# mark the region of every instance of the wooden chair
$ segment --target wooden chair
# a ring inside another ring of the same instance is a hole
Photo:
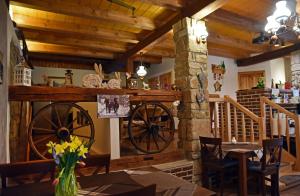
[[[155,196],[156,194],[156,184],[154,184],[144,187],[131,191],[123,193],[118,194],[114,194],[111,196]]]
[[[11,179],[15,183],[13,184],[19,185],[29,183],[34,183],[39,182],[44,179],[49,173],[50,175],[50,179],[52,180],[54,179],[55,169],[55,162],[52,160],[38,160],[36,161],[22,162],[7,164],[0,164],[0,173],[2,184],[2,188],[6,188],[7,186],[7,179]]]
[[[230,168],[237,167],[238,163],[238,161],[225,158],[223,158],[222,149],[222,140],[223,139],[219,138],[199,137],[200,141],[201,149],[201,154],[202,176],[202,184],[204,187],[209,188],[209,178],[212,177],[211,173],[214,172],[218,172],[220,175],[220,194],[223,195],[224,185],[224,176],[225,170],[226,170]]]
[[[105,154],[101,155],[93,155],[89,156],[85,159],[83,159],[84,164],[85,162],[85,167],[76,166],[76,173],[80,176],[84,176],[95,175],[99,173],[104,167],[105,169],[105,173],[107,174],[109,173],[110,163],[110,154]],[[93,169],[92,173],[91,170],[91,169]]]
[[[262,195],[266,195],[266,191],[265,180],[271,181],[271,194],[272,196],[277,195],[279,195],[279,171],[281,160],[281,155],[283,143],[283,138],[277,138],[275,139],[263,140],[263,154],[262,158],[258,161],[251,161],[248,163],[248,167],[249,175],[253,175],[257,177],[258,177],[260,184],[260,188],[262,191]],[[267,176],[271,175],[271,179],[265,177]]]

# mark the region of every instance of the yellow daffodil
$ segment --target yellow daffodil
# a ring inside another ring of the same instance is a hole
[[[84,158],[86,158],[85,154],[88,152],[88,148],[87,148],[83,145],[81,145],[78,152],[78,156],[82,157],[81,156]]]
[[[65,151],[62,145],[58,144],[55,146],[55,149],[56,155],[63,154]]]

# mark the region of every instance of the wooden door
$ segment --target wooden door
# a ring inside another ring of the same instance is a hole
[[[265,77],[265,72],[263,69],[262,71],[258,71],[242,72],[238,72],[238,78],[239,90],[248,89],[250,89],[256,86],[260,78]]]

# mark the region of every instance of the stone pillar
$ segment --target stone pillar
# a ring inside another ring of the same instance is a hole
[[[178,144],[179,148],[183,148],[186,158],[194,161],[193,178],[193,182],[198,183],[200,178],[201,168],[199,160],[200,158],[200,147],[199,136],[211,136],[210,127],[210,121],[208,95],[207,84],[208,86],[207,75],[207,47],[206,43],[197,43],[196,38],[194,35],[194,28],[196,23],[195,19],[188,18],[184,18],[173,26],[174,39],[176,52],[175,63],[175,82],[177,87],[182,90],[183,100],[178,110],[179,125],[178,129],[179,133],[179,142]],[[199,90],[200,86],[197,76],[199,74],[201,75],[203,86],[202,91]],[[196,100],[202,97],[203,98],[202,103]]]
[[[291,66],[292,78],[292,82],[293,86],[298,87],[300,87],[300,50],[296,51],[291,53]]]

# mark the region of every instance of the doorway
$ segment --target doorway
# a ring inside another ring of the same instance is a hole
[[[251,89],[256,86],[259,80],[259,79],[263,77],[265,81],[265,71],[263,70],[259,70],[261,71],[254,71],[242,72],[238,72],[238,82],[239,90],[250,89]]]

